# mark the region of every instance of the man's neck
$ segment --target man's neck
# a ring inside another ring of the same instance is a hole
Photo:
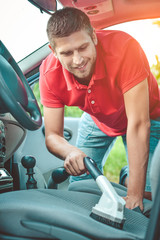
[[[84,85],[88,86],[90,82],[91,78],[91,77],[86,79],[82,79],[75,77],[75,80],[79,83],[83,85]]]

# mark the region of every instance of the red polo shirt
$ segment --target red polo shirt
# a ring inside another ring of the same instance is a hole
[[[150,116],[152,120],[160,116],[160,95],[156,79],[152,76],[148,62],[144,53],[138,42],[129,35],[120,31],[101,30],[97,32],[98,41],[97,50],[97,57],[95,70],[89,85],[87,86],[80,84],[74,79],[74,76],[64,69],[58,59],[51,54],[44,60],[40,68],[40,86],[41,102],[44,106],[54,108],[64,107],[64,105],[71,106],[77,106],[84,111],[90,114],[94,121],[103,132],[110,136],[116,136],[126,134],[127,122],[124,103],[123,94],[146,78],[148,77],[150,102]]]

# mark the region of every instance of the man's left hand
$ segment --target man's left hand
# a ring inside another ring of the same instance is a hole
[[[124,199],[126,202],[126,208],[131,209],[135,209],[133,208],[139,207],[143,213],[143,200],[140,198],[136,196],[130,196],[126,195],[128,196],[124,197]]]

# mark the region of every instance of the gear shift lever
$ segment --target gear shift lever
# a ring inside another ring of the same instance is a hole
[[[34,157],[32,156],[27,155],[29,156],[24,156],[21,160],[21,162],[23,166],[23,167],[27,169],[27,171],[26,175],[28,175],[28,179],[26,185],[27,189],[36,189],[37,187],[37,182],[34,178],[33,174],[35,174],[33,168],[35,167],[36,161]]]

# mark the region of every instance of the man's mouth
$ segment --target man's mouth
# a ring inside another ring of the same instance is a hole
[[[86,68],[87,63],[85,63],[81,65],[76,67],[76,69],[83,70]]]
[[[84,64],[78,67],[80,69],[84,67],[86,65]]]

